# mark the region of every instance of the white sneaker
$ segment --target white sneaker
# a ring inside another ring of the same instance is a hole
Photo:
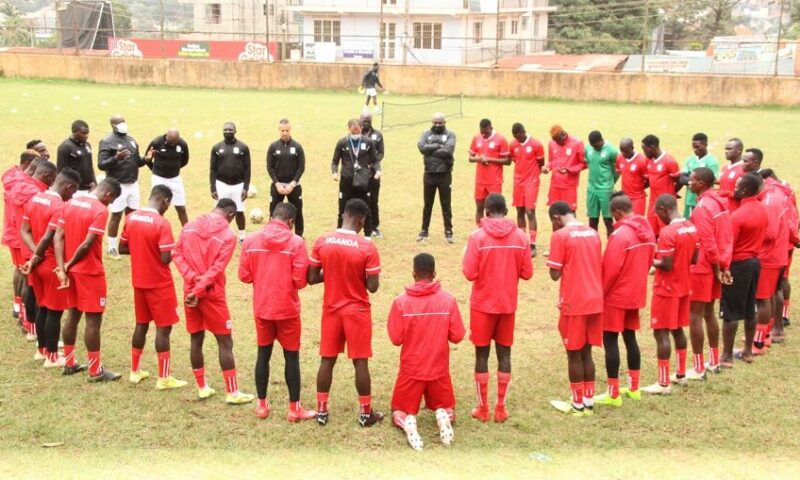
[[[65,365],[66,358],[62,355],[60,353],[56,361],[50,361],[49,358],[44,359],[43,368],[47,369],[52,368],[63,368]]]
[[[417,451],[421,451],[423,448],[423,441],[417,430],[417,424],[415,416],[409,414],[404,421],[404,429],[408,443],[411,448]]]
[[[122,256],[119,254],[118,249],[114,248],[109,248],[106,253],[108,257],[114,260],[121,260]]]
[[[680,385],[678,386],[686,387],[688,384],[687,376],[684,376],[680,378],[677,377],[677,374],[673,374],[671,375],[670,376],[670,382],[673,384]]]
[[[662,395],[671,395],[671,386],[663,386],[658,383],[642,388],[641,391],[649,394]]]
[[[721,372],[721,366],[719,365],[711,365],[710,361],[705,363],[705,368],[706,372],[710,372],[716,374],[720,374]]]
[[[37,340],[37,336],[34,334],[30,333],[26,333],[25,336],[26,341],[29,342],[33,342]]]
[[[454,439],[454,432],[448,412],[444,409],[441,408],[436,410],[435,415],[439,431],[440,438],[444,446],[452,446]]]
[[[33,357],[33,360],[36,361],[42,361],[48,358],[44,355],[40,353],[41,352],[37,349]]]
[[[705,381],[707,378],[707,372],[705,369],[702,373],[698,373],[693,367],[692,369],[688,370],[686,375],[685,378],[689,380],[701,381]]]

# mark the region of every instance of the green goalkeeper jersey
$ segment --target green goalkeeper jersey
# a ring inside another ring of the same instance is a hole
[[[616,170],[616,161],[618,154],[617,150],[606,141],[602,148],[598,151],[588,144],[585,147],[585,156],[589,171],[588,190],[593,191],[612,191],[615,183],[618,177]]]
[[[704,157],[699,158],[695,155],[691,155],[685,160],[684,167],[682,171],[686,173],[690,173],[695,169],[701,167],[706,167],[712,170],[716,178],[718,178],[720,173],[719,160],[712,155],[707,153]],[[697,195],[689,190],[687,186],[685,196],[685,205],[692,207],[696,206],[697,202]]]

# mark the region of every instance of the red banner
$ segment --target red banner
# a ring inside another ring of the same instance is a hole
[[[110,38],[109,45],[110,56],[114,57],[137,58],[167,58],[190,59],[211,59],[215,60],[265,62],[272,61],[277,54],[277,43],[270,42],[268,54],[265,42],[225,41],[165,40],[133,38]]]

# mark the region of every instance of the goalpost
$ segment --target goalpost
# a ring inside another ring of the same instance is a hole
[[[449,96],[421,102],[411,103],[397,103],[381,101],[381,130],[388,130],[393,128],[406,127],[429,122],[433,114],[439,112],[443,113],[447,117],[463,117],[463,95],[457,96]]]

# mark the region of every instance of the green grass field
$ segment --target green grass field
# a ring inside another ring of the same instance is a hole
[[[0,475],[6,478],[43,477],[46,471],[64,478],[108,477],[123,478],[221,477],[235,471],[247,478],[272,474],[288,478],[327,477],[552,477],[668,478],[683,474],[706,478],[787,477],[797,475],[800,421],[795,414],[800,347],[794,340],[795,326],[787,330],[789,340],[752,365],[737,364],[735,369],[665,398],[646,398],[618,409],[600,409],[593,418],[563,418],[548,406],[549,399],[567,397],[566,360],[557,331],[556,284],[549,279],[542,256],[534,260],[534,278],[521,286],[509,406],[512,417],[504,424],[481,424],[468,417],[474,401],[472,346],[466,341],[452,349],[452,372],[458,401],[455,446],[448,450],[438,443],[432,414],[420,414],[420,430],[427,444],[424,453],[412,452],[388,421],[367,431],[356,425],[357,401],[350,363],[339,361],[331,394],[331,422],[324,430],[313,423],[290,425],[283,419],[287,398],[280,352],[273,355],[270,389],[273,417],[257,421],[252,406],[228,407],[221,396],[198,403],[194,387],[168,392],[156,392],[152,378],[136,387],[126,382],[92,386],[79,377],[64,377],[31,361],[35,348],[17,333],[9,316],[0,335]],[[371,363],[374,405],[387,414],[400,351],[387,340],[385,321],[391,301],[411,279],[412,255],[424,250],[436,255],[439,278],[457,297],[467,322],[469,285],[459,271],[465,239],[473,227],[473,167],[468,164],[466,150],[480,118],[490,117],[499,131],[510,137],[511,123],[521,120],[535,138],[544,139],[552,122],[583,138],[594,128],[615,144],[622,135],[638,140],[650,132],[661,137],[663,147],[681,161],[690,153],[690,136],[701,130],[709,135],[711,152],[722,158],[724,141],[735,135],[766,152],[766,164],[795,185],[800,185],[795,139],[800,124],[797,110],[704,108],[487,99],[465,99],[465,118],[450,119],[447,126],[458,134],[453,204],[457,245],[444,244],[439,207],[435,207],[430,240],[422,246],[414,242],[420,225],[422,204],[422,162],[415,145],[423,126],[387,131],[381,204],[384,239],[377,241],[383,265],[381,290],[372,296],[375,355]],[[136,87],[1,79],[0,84],[0,152],[4,169],[14,163],[29,138],[43,138],[53,154],[76,117],[89,121],[93,148],[108,131],[108,116],[123,112],[134,136],[142,145],[171,126],[179,127],[193,154],[184,175],[191,218],[212,208],[208,185],[208,154],[226,120],[237,122],[239,138],[251,146],[254,161],[252,182],[261,194],[247,205],[267,209],[268,180],[264,158],[267,145],[277,137],[277,119],[288,116],[294,124],[293,136],[305,146],[307,163],[304,185],[307,244],[335,226],[337,184],[330,180],[329,163],[335,141],[346,133],[346,120],[359,114],[362,99],[354,93],[291,91],[225,91]],[[103,329],[103,363],[112,370],[127,373],[134,318],[128,259],[106,262],[110,298]],[[251,310],[251,289],[237,280],[238,251],[228,270],[228,296],[234,319],[235,350],[241,390],[254,393],[255,336]],[[322,285],[302,290],[304,333],[301,357],[304,403],[313,408]],[[172,335],[173,375],[192,382],[186,332],[180,325]],[[655,380],[655,350],[645,311],[641,335],[644,385]],[[205,348],[211,386],[223,387],[213,340]],[[550,227],[544,208],[539,208],[540,245],[547,245]],[[11,305],[10,270],[0,275],[0,298]],[[605,389],[605,374],[602,350],[595,351],[599,392]],[[143,360],[143,368],[156,371],[152,332]],[[150,185],[150,172],[141,170],[143,200]],[[40,448],[47,442],[64,442],[58,449]],[[168,215],[177,234],[177,218],[172,210]],[[510,171],[506,173],[506,194],[510,195]],[[8,251],[2,250],[3,265],[8,264]],[[546,180],[539,198],[544,204]],[[79,339],[78,355],[86,355]],[[423,120],[434,112],[420,111]],[[492,373],[490,400],[495,391]]]

